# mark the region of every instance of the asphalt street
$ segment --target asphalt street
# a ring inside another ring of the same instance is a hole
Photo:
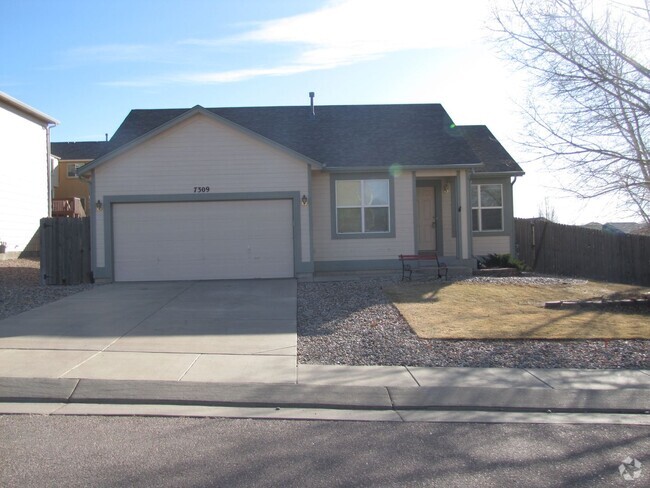
[[[648,486],[650,479],[650,427],[630,425],[564,425],[290,421],[268,420],[75,416],[0,416],[0,486],[28,487],[125,486],[139,487],[260,486],[297,487],[375,486],[506,487],[510,486],[549,487]],[[628,456],[642,463],[635,480],[627,481],[620,475],[619,466]]]

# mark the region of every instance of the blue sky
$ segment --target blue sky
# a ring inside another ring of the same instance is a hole
[[[489,13],[487,0],[460,0],[453,2],[430,0],[144,0],[82,1],[0,0],[0,90],[62,121],[52,132],[53,141],[103,140],[106,132],[110,137],[132,108],[153,108],[294,105],[309,104],[308,91],[316,91],[316,104],[442,103],[457,124],[486,124],[528,173],[515,184],[515,213],[520,217],[536,216],[539,205],[547,195],[563,223],[625,220],[625,215],[614,211],[611,202],[580,203],[550,188],[559,184],[539,163],[526,163],[529,157],[516,142],[522,123],[516,103],[525,93],[524,77],[500,62],[489,44],[485,24]]]

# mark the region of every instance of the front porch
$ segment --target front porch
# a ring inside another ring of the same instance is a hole
[[[435,253],[451,267],[467,267],[474,268],[476,265],[471,252],[471,207],[461,202],[467,202],[470,189],[468,176],[465,171],[453,172],[444,172],[423,171],[414,173],[414,198],[413,207],[414,229],[414,253],[424,255]]]

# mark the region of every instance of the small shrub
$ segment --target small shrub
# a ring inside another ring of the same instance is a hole
[[[499,254],[493,253],[479,259],[479,268],[515,268],[521,271],[525,271],[528,269],[525,263],[524,263],[518,259],[514,258],[509,254]]]

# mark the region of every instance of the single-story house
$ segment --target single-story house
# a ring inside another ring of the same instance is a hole
[[[398,255],[437,252],[449,265],[474,266],[476,255],[514,252],[512,183],[523,171],[485,126],[456,126],[440,104],[313,106],[309,106],[167,109],[131,111],[108,143],[106,152],[77,171],[91,183],[93,267],[96,279],[126,281],[298,277],[318,272],[386,269],[399,267]]]
[[[52,159],[50,151],[50,129],[59,123],[56,119],[0,91],[0,255],[0,259],[38,253],[39,247],[38,233],[41,219],[50,215],[52,187],[51,177]]]

